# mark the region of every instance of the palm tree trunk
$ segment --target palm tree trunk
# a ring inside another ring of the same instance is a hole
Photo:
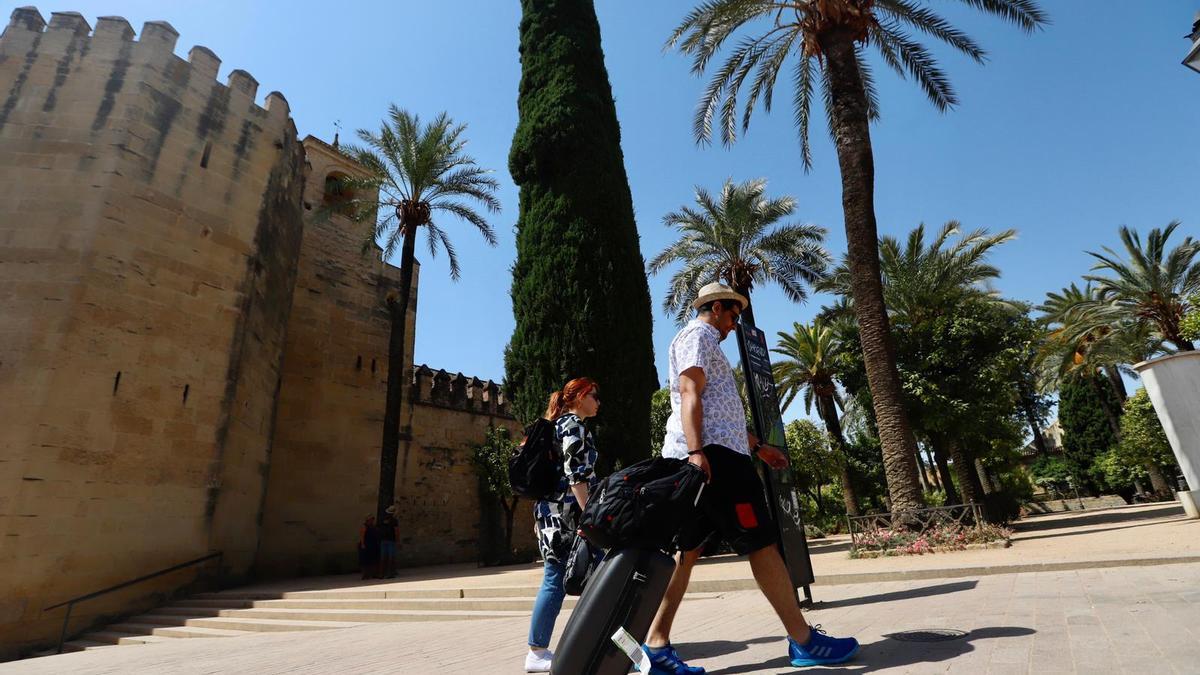
[[[918,474],[919,482],[923,491],[927,492],[931,491],[931,487],[929,483],[927,474],[919,445],[916,454],[916,462],[918,470]]]
[[[1113,387],[1114,392],[1118,395],[1119,401],[1123,404],[1128,398],[1127,390],[1119,370],[1113,365],[1104,366],[1104,371],[1106,376]]]
[[[843,500],[847,515],[854,517],[860,515],[857,496],[853,484],[850,469],[849,458],[844,437],[833,396],[817,396],[818,412],[841,457],[840,465]]]
[[[752,326],[756,325],[754,319],[754,315],[752,306],[748,306],[742,309],[740,316],[740,321],[745,324]],[[731,282],[726,280],[735,291],[743,296],[752,304],[752,301],[749,287],[735,285]]]
[[[984,495],[992,494],[998,491],[998,487],[993,480],[987,469],[977,456],[974,460],[975,469],[980,481]]]
[[[959,486],[962,491],[962,503],[974,503],[983,505],[984,491],[970,453],[956,439],[949,442],[949,449],[954,471],[959,481]]]
[[[962,503],[954,484],[948,459],[949,453],[945,436],[931,436],[930,440],[933,451],[938,472],[945,495],[945,504],[949,505]]]
[[[939,474],[938,468],[932,448],[927,444],[925,448],[926,455],[925,460],[930,468],[930,481],[936,489],[944,491]]]
[[[883,461],[892,511],[920,509],[925,503],[918,481],[915,460],[916,444],[903,404],[903,392],[899,378],[882,289],[874,198],[874,171],[865,88],[859,67],[852,32],[843,27],[819,35],[820,46],[826,58],[826,70],[830,84],[831,105],[829,110],[842,179],[842,199],[852,293],[866,370],[882,446]]]
[[[380,473],[377,506],[377,518],[382,520],[385,510],[394,500],[403,394],[407,384],[404,377],[407,318],[414,271],[415,228],[401,222],[401,227],[405,229],[402,250],[399,296],[388,303],[391,317],[391,329],[388,346],[387,386],[380,463]]]

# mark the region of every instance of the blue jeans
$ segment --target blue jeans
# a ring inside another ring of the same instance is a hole
[[[535,601],[532,615],[528,643],[530,647],[549,648],[556,619],[561,609],[565,594],[563,582],[565,574],[565,566],[561,563],[545,561],[543,581]]]

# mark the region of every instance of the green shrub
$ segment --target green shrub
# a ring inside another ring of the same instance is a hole
[[[667,421],[671,413],[670,394],[669,388],[663,388],[654,392],[651,398],[651,404],[650,423],[651,427],[650,438],[653,455],[660,455],[664,440]]]
[[[1181,337],[1190,341],[1200,341],[1200,292],[1189,297],[1188,302],[1189,309],[1180,324],[1180,329]]]

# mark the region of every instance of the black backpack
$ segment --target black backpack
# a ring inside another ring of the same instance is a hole
[[[694,516],[706,479],[703,470],[683,460],[658,457],[645,460],[616,472],[604,480],[588,502],[580,520],[579,532],[595,545],[605,549],[635,547],[669,550],[676,535],[686,521]]]
[[[514,456],[509,460],[509,478],[514,494],[536,500],[544,499],[556,491],[560,480],[563,476],[563,459],[561,449],[557,443],[554,423],[543,418],[539,418],[525,429],[525,437]]]

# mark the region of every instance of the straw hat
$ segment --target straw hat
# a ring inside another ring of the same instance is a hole
[[[692,304],[693,308],[698,309],[705,304],[719,300],[733,300],[740,303],[743,310],[749,305],[747,298],[725,285],[720,283],[710,283],[701,288],[697,297]]]

